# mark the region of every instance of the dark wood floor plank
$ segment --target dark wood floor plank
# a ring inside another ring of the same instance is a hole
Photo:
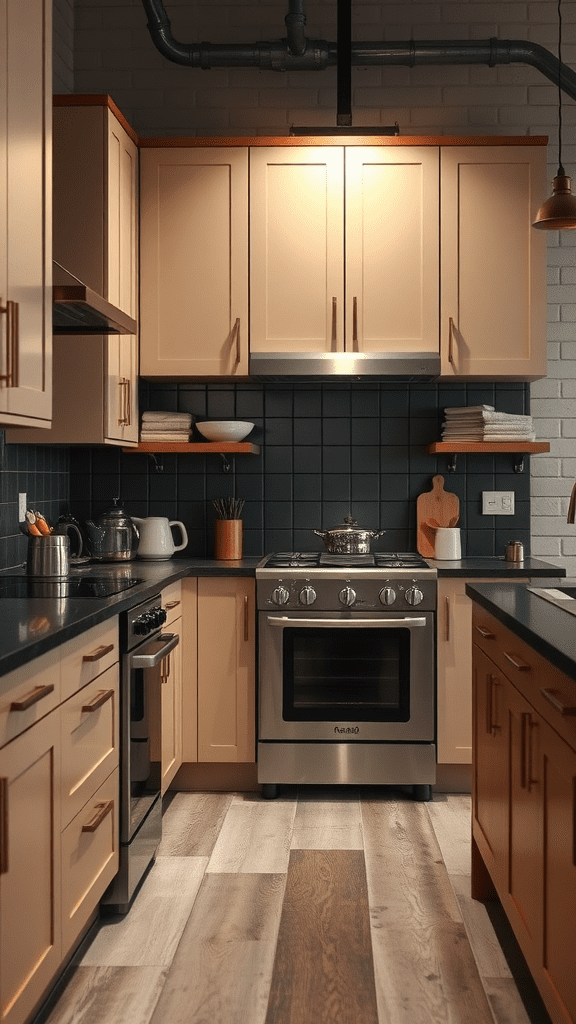
[[[364,859],[361,851],[337,850],[295,850],[291,852],[267,1015],[265,1024],[378,1024]]]

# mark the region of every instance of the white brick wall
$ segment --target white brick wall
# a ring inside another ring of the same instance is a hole
[[[282,74],[236,69],[205,71],[182,68],[166,61],[152,46],[140,0],[75,0],[75,91],[109,92],[140,134],[207,135],[287,134],[290,124],[333,125],[336,121],[336,72]],[[358,68],[353,71],[353,123],[359,126],[399,123],[401,134],[549,134],[549,181],[557,168],[557,94],[554,86],[531,66],[473,67]],[[532,552],[564,566],[576,577],[576,527],[565,524],[568,498],[576,472],[576,232],[561,232],[548,237],[549,295],[548,336],[548,377],[532,386],[532,410],[539,439],[551,441],[551,455],[531,458],[532,496]],[[353,33],[356,40],[455,39],[529,39],[557,52],[557,1],[495,3],[485,0],[445,0],[441,3],[353,0]],[[165,0],[174,35],[179,41],[250,42],[285,37],[286,0],[247,4],[238,0]],[[305,3],[308,37],[336,40],[336,1]],[[576,180],[576,103],[566,98],[563,107],[563,164]],[[576,3],[565,0],[563,7],[563,59],[576,68]],[[72,5],[68,0],[55,0],[61,12]]]

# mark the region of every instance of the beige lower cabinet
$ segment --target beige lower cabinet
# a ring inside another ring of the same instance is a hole
[[[211,577],[183,580],[184,614],[184,700],[183,733],[184,762],[198,762],[255,763],[255,583],[253,579],[241,577]]]
[[[440,578],[438,582],[437,640],[437,759],[439,764],[472,764],[472,603],[465,593],[466,583],[483,582],[479,579],[465,578]],[[517,580],[506,577],[507,582],[522,582]]]
[[[9,1024],[22,1024],[32,1016],[56,978],[64,960],[95,913],[99,899],[118,869],[118,701],[119,691],[118,624],[115,619],[100,624],[3,678],[0,716],[0,1018]]]

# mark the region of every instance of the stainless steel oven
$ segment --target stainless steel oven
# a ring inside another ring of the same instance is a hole
[[[122,647],[120,693],[120,831],[119,872],[104,895],[101,905],[104,913],[126,913],[139,884],[153,861],[162,836],[161,765],[159,759],[161,750],[160,719],[157,712],[159,701],[152,692],[168,674],[170,653],[179,643],[179,635],[160,631],[167,616],[158,594],[130,610],[121,617],[121,641]]]
[[[417,797],[428,800],[435,777],[435,645],[436,571],[416,555],[379,554],[360,556],[292,554],[267,557],[257,569],[259,664],[258,777],[266,796],[274,796],[280,783],[339,784],[390,784],[414,786]]]

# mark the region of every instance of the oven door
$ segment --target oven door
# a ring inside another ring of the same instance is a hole
[[[371,615],[352,613],[344,619],[341,613],[276,614],[261,611],[259,619],[260,661],[259,692],[259,739],[264,740],[288,740],[433,742],[435,729],[435,634],[433,613],[412,614],[388,613]]]

